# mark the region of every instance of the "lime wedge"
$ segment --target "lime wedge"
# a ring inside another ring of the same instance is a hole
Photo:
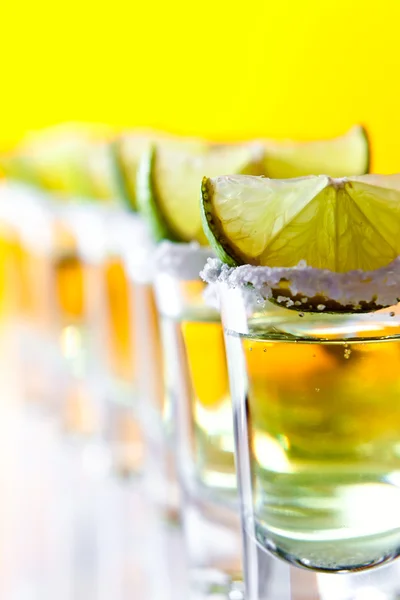
[[[365,129],[360,126],[355,126],[344,135],[333,139],[308,142],[289,142],[280,144],[270,141],[265,142],[266,155],[265,160],[265,168],[267,176],[271,178],[291,178],[312,175],[326,174],[335,177],[341,177],[368,173],[370,164],[370,151],[368,137]]]
[[[124,200],[124,186],[120,179],[120,175],[115,163],[113,153],[113,142],[96,142],[98,143],[88,145],[84,160],[81,166],[87,177],[89,197],[107,202],[112,200],[122,204]]]
[[[21,180],[46,190],[66,195],[82,196],[103,200],[118,198],[121,194],[119,184],[118,174],[112,156],[109,140],[113,135],[110,129],[104,126],[95,126],[80,124],[69,124],[54,127],[29,137],[22,146],[13,153],[0,157],[0,163],[7,177]]]
[[[15,152],[8,152],[0,155],[0,169],[2,176],[6,177],[11,180],[20,181],[32,185],[38,185],[35,171],[31,167],[26,159]]]
[[[6,176],[29,183],[46,190],[64,193],[70,192],[75,193],[82,190],[85,195],[87,184],[80,171],[78,165],[82,163],[83,147],[82,140],[71,135],[70,136],[57,139],[49,139],[46,135],[43,140],[39,137],[25,144],[14,152],[2,158],[2,163]]]
[[[137,178],[139,166],[142,157],[151,150],[154,145],[166,147],[177,147],[195,150],[204,146],[205,142],[199,140],[188,138],[187,139],[177,138],[160,133],[151,131],[134,132],[125,133],[117,138],[114,143],[112,148],[114,157],[123,191],[123,197],[128,208],[135,211],[138,209],[137,204]]]
[[[136,190],[136,181],[139,164],[141,158],[144,153],[148,152],[153,141],[153,134],[124,134],[116,139],[112,146],[113,155],[116,167],[118,171],[122,189],[124,202],[129,210],[137,211]]]
[[[187,149],[157,146],[144,156],[139,167],[137,194],[139,209],[148,221],[155,240],[166,239],[184,242],[196,241],[202,244],[208,244],[202,228],[199,198],[199,186],[205,173],[216,175],[220,173],[240,173],[263,174],[263,149],[258,145],[231,145],[211,146],[204,143],[195,148]]]
[[[202,213],[205,232],[212,246],[223,261],[231,265],[245,264],[286,267],[293,267],[303,260],[312,267],[329,269],[336,272],[344,272],[355,269],[373,270],[387,265],[400,254],[400,175],[368,175],[337,179],[326,176],[314,176],[294,179],[280,180],[246,176],[223,176],[212,179],[204,178],[202,185]]]

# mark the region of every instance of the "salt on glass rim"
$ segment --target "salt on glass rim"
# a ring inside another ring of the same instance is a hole
[[[205,266],[207,260],[215,256],[213,252],[210,248],[201,246],[197,243],[176,243],[168,241],[163,241],[158,245],[154,260],[155,272],[169,275],[177,279],[187,281],[199,279],[200,272]]]
[[[292,297],[300,296],[306,301],[318,296],[334,302],[344,307],[352,306],[356,309],[360,308],[360,304],[371,304],[378,308],[392,306],[398,303],[400,299],[400,256],[386,266],[372,271],[355,270],[342,273],[333,272],[329,270],[310,267],[303,260],[296,266],[291,268],[244,265],[236,267],[231,267],[214,258],[209,259],[201,273],[202,279],[208,283],[222,282],[233,288],[243,287],[247,289],[251,288],[266,301],[274,296],[276,301],[289,308],[296,303],[287,295],[277,296],[276,291],[280,289],[280,284],[284,283],[284,289],[290,291]],[[322,311],[326,308],[324,304],[319,304],[317,309]]]

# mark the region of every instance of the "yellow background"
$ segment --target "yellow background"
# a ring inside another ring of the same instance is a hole
[[[374,168],[378,171],[400,171],[400,124],[399,97],[400,85],[400,0],[248,0],[237,3],[214,0],[189,1],[141,0],[114,0],[110,2],[77,0],[61,3],[50,0],[2,1],[0,16],[1,29],[0,42],[0,146],[5,147],[19,140],[25,132],[65,120],[85,120],[125,126],[147,125],[185,134],[201,134],[216,138],[241,138],[258,135],[278,137],[312,138],[339,134],[355,122],[365,123],[369,129],[374,148]]]

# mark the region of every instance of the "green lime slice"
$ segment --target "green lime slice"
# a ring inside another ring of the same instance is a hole
[[[0,155],[0,169],[3,176],[9,179],[23,182],[32,185],[38,186],[40,184],[37,180],[36,174],[25,157],[21,156],[14,152],[11,152]]]
[[[184,242],[196,241],[206,246],[207,240],[202,229],[199,196],[200,183],[205,173],[216,175],[220,173],[238,173],[263,174],[263,149],[258,145],[227,145],[213,146],[203,143],[196,148],[160,147],[155,147],[143,157],[138,171],[137,194],[139,209],[148,221],[155,240],[167,239]]]
[[[110,142],[99,142],[88,145],[81,167],[86,177],[89,197],[93,199],[108,202],[115,202],[124,205],[125,192],[123,184],[120,179],[120,174],[115,162],[113,152],[113,147],[114,141]]]
[[[341,177],[368,173],[370,165],[370,150],[368,138],[366,131],[362,126],[355,126],[344,135],[333,139],[307,142],[290,142],[284,143],[266,142],[265,170],[268,177],[279,179],[324,174],[334,177]]]
[[[138,171],[141,159],[144,155],[148,154],[154,145],[166,147],[177,147],[196,150],[206,144],[200,140],[188,138],[186,139],[178,138],[150,131],[145,132],[137,132],[125,133],[117,138],[114,143],[112,149],[114,159],[118,172],[121,185],[123,192],[123,198],[128,208],[134,211],[138,211],[137,192],[137,183]]]
[[[13,153],[5,157],[2,162],[6,176],[29,183],[46,190],[62,193],[87,193],[88,183],[82,175],[79,168],[84,156],[82,140],[70,138],[54,140],[50,144],[44,139],[42,144],[38,139],[33,143],[22,147]]]
[[[232,265],[246,264],[267,266],[292,267],[304,260],[312,267],[328,269],[337,272],[346,272],[354,269],[373,270],[387,265],[400,254],[400,175],[365,175],[336,179],[325,176],[318,176],[281,180],[244,176],[223,176],[212,179],[204,178],[202,185],[202,213],[205,232],[212,246],[223,261]]]
[[[130,210],[137,211],[136,190],[136,183],[137,173],[141,156],[150,149],[152,141],[152,135],[123,134],[116,139],[112,145],[111,149],[115,165],[118,172],[121,188],[123,192],[122,196],[126,206]]]
[[[71,125],[57,126],[33,136],[23,145],[13,153],[2,157],[0,161],[6,176],[32,184],[42,189],[68,196],[77,196],[103,200],[118,199],[121,195],[118,174],[112,157],[111,146],[107,139],[111,136],[110,129],[100,126]]]

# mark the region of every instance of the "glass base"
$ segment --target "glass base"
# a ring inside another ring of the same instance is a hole
[[[192,569],[190,575],[190,600],[246,600],[244,584],[242,581],[235,581],[228,575],[220,571],[211,569]]]
[[[335,574],[317,573],[293,566],[275,557],[264,549],[251,537],[246,532],[245,537],[245,567],[246,591],[245,600],[400,600],[400,561],[366,571],[342,574]]]
[[[21,321],[15,323],[13,329],[13,337],[16,348],[15,362],[19,375],[18,391],[28,409],[40,413],[57,413],[60,405],[60,392],[65,384],[65,369],[56,342],[51,335],[38,331]]]
[[[196,600],[202,598],[238,600],[244,600],[244,593],[242,559],[242,546],[239,515],[234,509],[207,498],[196,497],[186,494],[183,500],[183,520],[184,534],[188,557],[188,566],[191,592]]]
[[[144,466],[143,479],[143,488],[146,496],[157,508],[160,518],[164,524],[173,528],[181,528],[181,496],[176,467],[176,462],[175,451],[164,434],[154,426],[156,423],[143,419],[143,427],[146,453]]]
[[[107,416],[105,428],[105,436],[110,448],[112,471],[116,477],[125,482],[135,481],[142,476],[145,465],[145,442],[137,406],[138,401],[133,384],[129,385],[125,382],[112,379],[110,383],[110,389],[107,394]]]

